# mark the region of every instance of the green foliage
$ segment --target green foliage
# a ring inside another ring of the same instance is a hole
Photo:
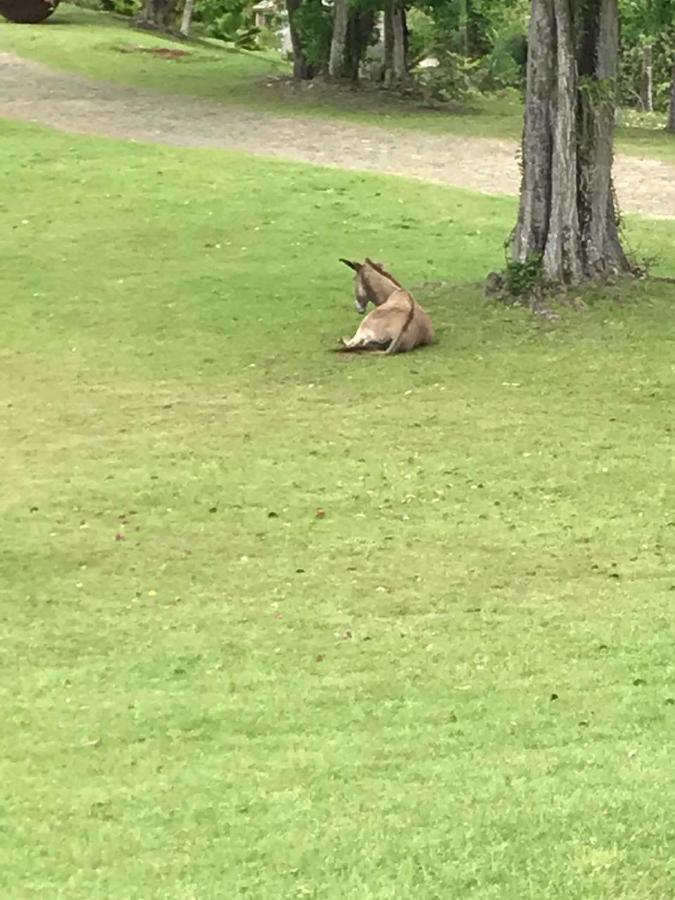
[[[471,59],[459,53],[447,49],[437,50],[436,58],[440,64],[436,67],[420,69],[416,75],[418,82],[429,97],[440,101],[461,100],[468,98],[476,89],[475,85],[476,75],[480,68],[480,61]]]
[[[493,18],[488,34],[489,40],[489,49],[483,60],[483,67],[486,77],[484,84],[488,89],[520,86],[524,84],[527,59],[527,18],[522,5],[515,4],[510,7],[506,5],[501,9],[501,13]]]
[[[463,99],[473,92],[523,86],[525,73],[527,37],[527,4],[522,0],[511,0],[505,3],[491,4],[485,0],[465,5],[458,2],[425,4],[426,15],[411,15],[412,38],[411,45],[416,60],[426,56],[435,57],[439,62],[438,68],[420,73],[419,79],[429,92],[442,99]]]
[[[257,39],[260,30],[253,25],[250,0],[204,0],[199,4],[198,11],[199,20],[205,24],[207,35],[233,44],[239,48],[252,50],[258,48]]]
[[[92,9],[99,8],[119,15],[128,16],[136,16],[141,10],[143,5],[142,0],[78,0],[78,5],[84,8]]]
[[[532,293],[535,288],[541,285],[543,273],[543,260],[541,255],[533,255],[523,262],[508,259],[506,264],[505,275],[506,287],[509,294],[515,297],[526,297]]]
[[[643,44],[639,43],[633,46],[624,46],[622,50],[619,83],[619,100],[623,105],[639,108],[642,104],[640,91],[643,75]],[[654,108],[662,111],[667,108],[668,102],[673,54],[670,43],[666,43],[662,38],[658,38],[652,48],[653,70],[653,96]]]
[[[330,8],[326,6],[319,0],[306,0],[294,14],[294,22],[301,36],[302,42],[306,57],[309,63],[321,71],[326,67],[329,59],[332,34],[332,13]]]
[[[438,41],[438,25],[432,16],[421,9],[413,7],[408,13],[407,22],[409,30],[409,40],[408,57],[412,69],[424,58],[433,55]]]
[[[643,0],[620,0],[621,34],[621,61],[619,81],[619,99],[622,104],[637,107],[642,106],[641,91],[644,68],[644,47],[652,47],[653,83],[654,108],[663,110],[667,108],[672,65],[675,58],[675,0],[652,0],[648,3]]]

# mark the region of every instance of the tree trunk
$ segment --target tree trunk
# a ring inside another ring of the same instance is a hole
[[[375,23],[375,14],[372,10],[356,8],[349,14],[345,57],[344,64],[344,77],[348,78],[353,82],[358,82],[361,64],[371,40]]]
[[[302,0],[286,0],[286,7],[288,15],[289,27],[292,48],[293,50],[293,75],[296,80],[311,80],[315,74],[314,66],[308,61],[303,44],[302,38],[295,22],[295,14],[302,4]]]
[[[469,18],[469,0],[460,0],[459,9],[459,28],[462,51],[465,58],[469,58],[469,32],[468,28]]]
[[[141,17],[137,20],[137,24],[146,27],[167,30],[171,27],[175,8],[175,0],[146,0]]]
[[[189,34],[194,7],[195,0],[185,0],[180,29],[180,33],[187,38]]]
[[[334,0],[334,11],[333,28],[329,61],[329,76],[334,79],[339,79],[345,77],[345,61],[347,38],[347,33],[349,21],[349,7],[348,0]]]
[[[630,270],[620,243],[611,175],[615,102],[614,97],[618,58],[618,21],[617,0],[533,0],[530,24],[525,121],[523,137],[523,173],[518,220],[512,240],[512,258],[520,263],[540,257],[545,277],[554,282],[577,283],[586,279]]]
[[[643,49],[643,62],[641,92],[641,102],[643,110],[649,112],[653,112],[653,49],[652,45],[646,45]]]
[[[393,80],[396,85],[403,84],[409,80],[407,20],[405,7],[398,0],[394,0],[392,18],[393,45],[392,50],[392,68]]]
[[[667,131],[675,133],[675,62],[672,68],[671,79],[670,94],[668,118],[666,128]]]
[[[386,0],[384,8],[383,33],[383,48],[384,52],[383,67],[383,79],[386,85],[390,86],[393,76],[394,29],[393,18],[393,12],[394,0]]]

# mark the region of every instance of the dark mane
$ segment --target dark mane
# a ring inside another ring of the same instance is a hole
[[[377,272],[388,279],[399,288],[402,288],[402,286],[394,276],[390,273],[374,262],[370,259],[366,258],[365,262],[370,266]]]

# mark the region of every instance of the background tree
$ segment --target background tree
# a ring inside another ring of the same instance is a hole
[[[333,25],[329,63],[329,75],[336,80],[345,76],[345,63],[347,47],[347,35],[349,23],[349,0],[334,0],[333,11]]]
[[[188,37],[190,30],[194,9],[195,0],[185,0],[184,6],[181,19],[180,32],[184,37]]]
[[[666,129],[670,132],[675,133],[675,61],[672,67],[670,88],[669,107]]]
[[[629,265],[620,242],[611,174],[616,81],[619,49],[617,0],[532,0],[523,145],[523,174],[518,219],[513,238],[513,258],[521,264],[539,258],[546,277],[556,282],[577,283],[584,279],[628,271]]]
[[[332,31],[332,19],[330,11],[323,6],[320,0],[286,0],[291,41],[293,49],[293,77],[300,80],[310,80],[325,70],[329,60]]]
[[[629,106],[639,105],[643,111],[663,110],[667,107],[672,64],[672,55],[675,48],[675,0],[619,0],[621,24],[621,59],[619,89],[619,98],[622,103]]]
[[[145,0],[140,16],[137,20],[137,24],[143,27],[164,30],[169,30],[172,24],[175,11],[175,0]]]

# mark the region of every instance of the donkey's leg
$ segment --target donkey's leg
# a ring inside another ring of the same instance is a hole
[[[364,323],[362,323],[352,338],[342,338],[341,341],[342,345],[345,350],[355,350],[365,349],[370,341],[374,338],[371,329]]]

